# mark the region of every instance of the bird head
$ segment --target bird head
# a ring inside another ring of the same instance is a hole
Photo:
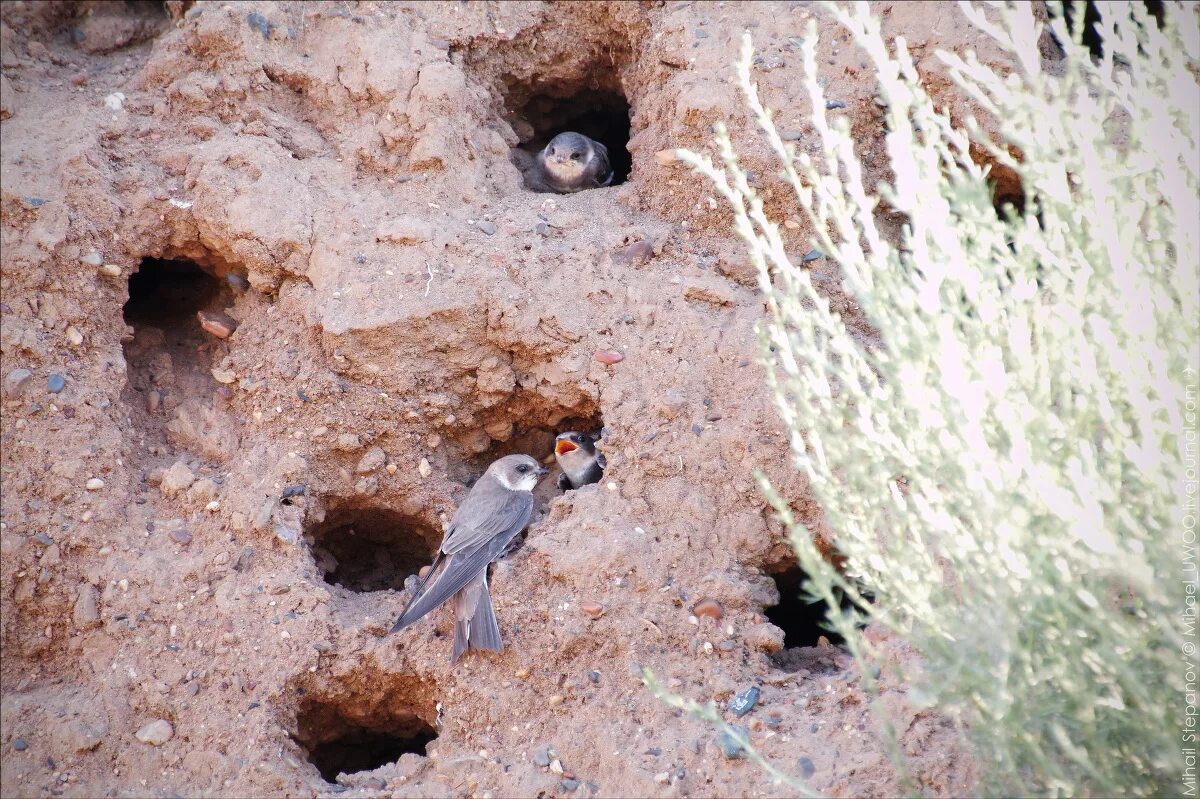
[[[492,463],[487,472],[503,485],[513,491],[532,491],[542,476],[549,472],[529,455],[516,454],[503,457]]]
[[[589,436],[575,431],[569,431],[557,435],[555,442],[555,457],[560,458],[578,450],[581,454],[593,455],[595,451],[595,444]]]
[[[586,137],[574,132],[566,132],[558,135],[547,145],[543,152],[544,160],[554,172],[561,174],[580,174],[593,157],[593,148],[590,140]]]

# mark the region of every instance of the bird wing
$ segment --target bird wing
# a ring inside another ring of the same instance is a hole
[[[412,597],[392,627],[389,633],[394,633],[415,621],[420,617],[409,617],[409,611],[413,605],[423,594],[427,585],[439,575],[442,567],[446,564],[445,555],[439,551],[426,573],[425,577],[421,579],[415,589]]]
[[[498,536],[505,536],[505,544],[524,528],[532,514],[533,498],[531,492],[519,492],[506,489],[486,473],[472,490],[455,514],[440,549],[447,554],[454,554],[477,546]]]
[[[440,605],[477,577],[493,561],[502,555],[511,541],[527,524],[532,513],[533,503],[532,493],[504,489],[493,482],[490,486],[477,484],[457,511],[432,567],[405,609],[392,627],[393,632],[410,625]],[[493,479],[486,475],[480,481]]]
[[[501,555],[511,536],[503,537],[498,536],[472,549],[458,552],[446,557],[445,566],[424,592],[414,597],[393,626],[392,630],[397,631],[412,624],[453,596],[478,577],[490,563]]]
[[[608,151],[605,145],[592,139],[593,149],[593,162],[595,167],[594,180],[597,187],[601,187],[608,186],[612,181],[614,176]]]

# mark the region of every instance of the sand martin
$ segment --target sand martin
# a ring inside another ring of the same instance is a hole
[[[391,632],[406,628],[453,596],[456,619],[452,661],[456,664],[467,648],[501,651],[503,647],[487,583],[488,565],[503,555],[512,541],[527,525],[533,510],[532,490],[547,471],[528,455],[513,454],[494,461],[464,499],[454,516],[432,565],[407,606],[393,626]]]
[[[554,137],[536,158],[540,182],[553,191],[560,193],[572,193],[587,189],[607,186],[612,182],[613,174],[606,146],[579,133],[565,132]]]
[[[582,433],[571,431],[557,435],[555,445],[555,458],[562,472],[558,480],[558,487],[563,490],[574,489],[597,482],[602,478],[606,464],[603,454],[598,451],[592,438]]]

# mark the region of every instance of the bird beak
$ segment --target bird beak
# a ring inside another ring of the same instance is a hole
[[[561,455],[578,449],[577,446],[568,440],[563,439],[556,442],[555,451],[555,455]]]

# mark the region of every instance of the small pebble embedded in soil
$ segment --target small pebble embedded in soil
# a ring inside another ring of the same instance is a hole
[[[553,749],[548,746],[544,746],[536,750],[533,756],[533,761],[536,765],[544,768],[550,765],[552,758]]]
[[[598,350],[594,356],[595,360],[606,365],[613,365],[619,363],[625,359],[624,355],[614,350]]]
[[[727,731],[723,731],[716,736],[716,741],[723,754],[726,759],[739,759],[745,757],[745,749],[739,741],[734,735]],[[744,740],[749,741],[749,732],[748,728],[738,725],[730,725],[731,729],[740,735]]]
[[[716,600],[709,598],[700,600],[692,609],[692,613],[697,617],[704,618],[709,618],[720,621],[723,617],[723,611],[720,604]]]
[[[226,339],[236,331],[238,323],[226,314],[217,312],[197,311],[197,317],[203,330],[222,339]]]
[[[174,730],[169,721],[162,719],[158,719],[143,726],[136,732],[135,737],[142,742],[154,746],[160,746],[173,738]]]
[[[58,374],[51,374],[47,381],[47,388],[50,393],[57,394],[61,392],[66,386],[66,379]]]
[[[757,704],[760,694],[759,688],[752,686],[737,694],[729,704],[729,708],[733,713],[740,718],[750,712]]]
[[[18,368],[10,371],[5,377],[3,386],[4,390],[4,395],[11,397],[20,394],[28,384],[32,377],[32,372],[28,369],[22,368]]]

